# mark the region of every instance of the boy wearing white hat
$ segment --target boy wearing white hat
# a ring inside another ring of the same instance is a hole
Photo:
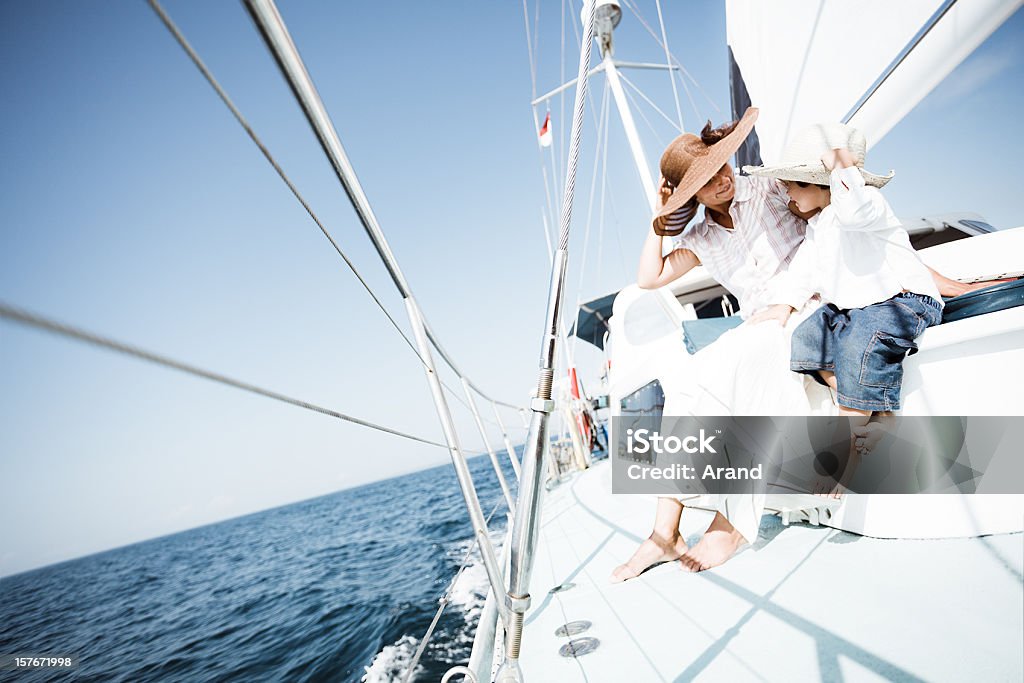
[[[870,417],[874,411],[899,411],[903,359],[918,348],[915,341],[927,327],[940,323],[943,303],[931,273],[912,247],[909,236],[878,189],[894,175],[879,176],[863,170],[866,142],[861,131],[838,123],[811,126],[792,139],[779,165],[744,168],[751,174],[782,179],[792,200],[804,211],[821,210],[809,220],[806,237],[786,273],[774,283],[773,299],[779,302],[751,320],[775,319],[784,322],[792,311],[801,307],[816,293],[827,302],[801,324],[792,336],[791,370],[814,375],[835,391],[840,414]]]

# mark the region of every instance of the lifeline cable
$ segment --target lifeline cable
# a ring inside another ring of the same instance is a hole
[[[370,422],[327,408],[244,382],[114,340],[14,307],[0,301],[0,317],[32,327],[88,343],[213,381],[359,425],[448,450],[446,445]]]
[[[402,338],[426,368],[427,364],[414,345],[367,283],[293,183],[217,80],[157,0],[147,0],[151,7],[200,72],[208,82],[248,135],[319,228],[354,275]],[[442,382],[442,386],[454,397],[468,407],[454,390]],[[443,351],[439,349],[441,354],[456,373],[461,377],[457,369]],[[504,402],[494,401],[504,406],[519,409]],[[478,390],[485,399],[493,400]]]

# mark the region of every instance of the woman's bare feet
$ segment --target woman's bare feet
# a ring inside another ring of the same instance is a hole
[[[609,578],[609,583],[619,583],[637,577],[652,565],[679,559],[688,549],[687,545],[678,533],[669,538],[653,533],[648,539],[642,542],[631,558],[627,562],[615,568]]]
[[[730,558],[746,540],[721,513],[716,513],[712,522],[698,543],[684,553],[679,559],[684,570],[692,572],[703,571],[722,564]]]

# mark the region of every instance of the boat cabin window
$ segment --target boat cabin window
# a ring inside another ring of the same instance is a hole
[[[961,219],[957,221],[943,223],[941,227],[937,228],[931,226],[915,228],[908,230],[913,247],[919,250],[976,235],[995,231],[994,227],[982,221],[976,220]]]

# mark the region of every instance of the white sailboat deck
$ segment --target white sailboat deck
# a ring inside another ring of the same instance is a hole
[[[606,578],[650,531],[655,505],[653,497],[611,495],[611,466],[607,460],[547,492],[531,589],[534,604],[527,613],[521,658],[525,681],[866,681],[889,680],[965,681],[1024,681],[1024,536],[1016,534],[949,540],[880,540],[802,524],[785,527],[777,516],[763,518],[758,541],[722,567],[698,574],[685,573],[676,562],[657,566],[632,581],[611,585]],[[594,652],[563,658],[558,651],[570,638],[554,634],[565,623],[583,620],[593,625],[573,638],[596,638],[601,642]],[[710,520],[711,512],[686,508],[681,526],[688,543],[694,542]],[[574,587],[551,594],[552,587],[574,583]]]

